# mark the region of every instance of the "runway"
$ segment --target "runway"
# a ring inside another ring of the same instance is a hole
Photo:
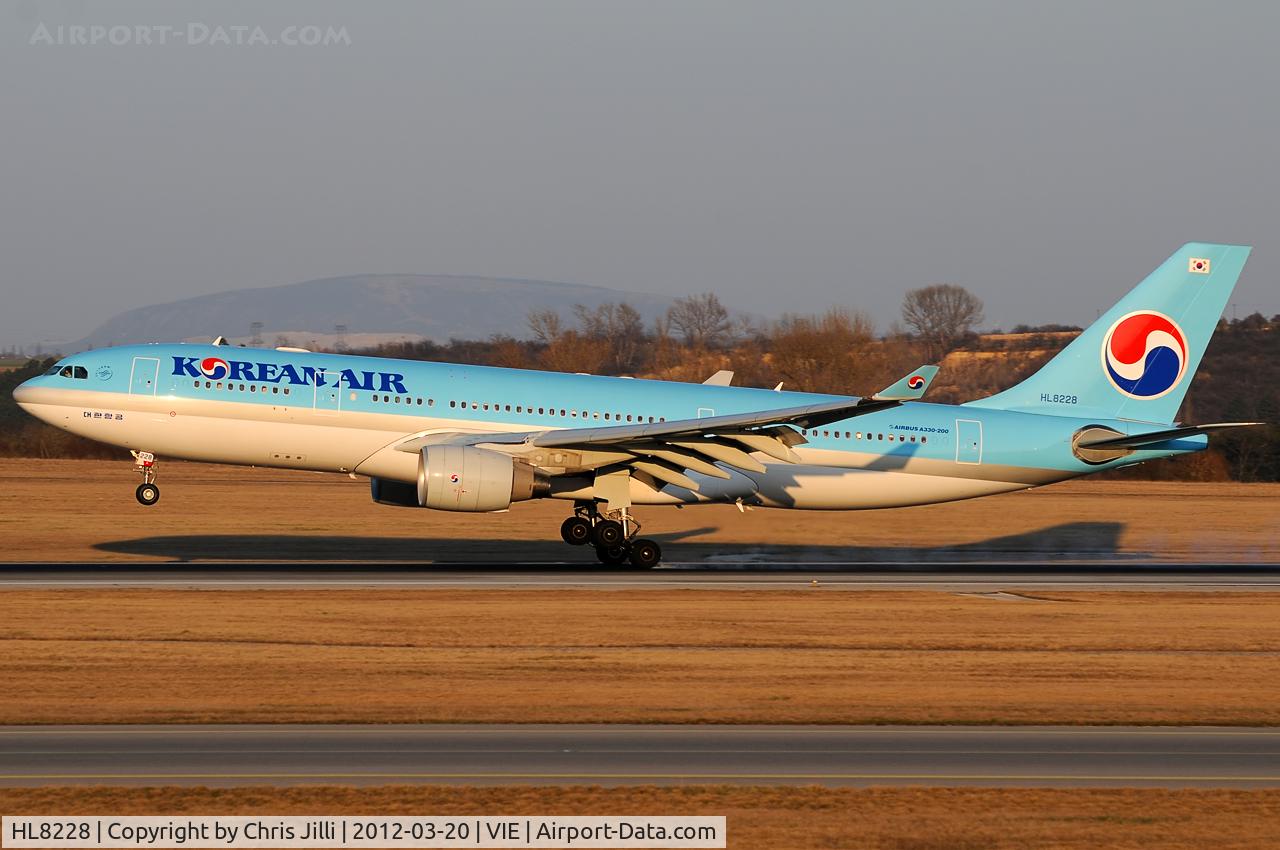
[[[194,588],[273,587],[362,587],[671,589],[682,588],[785,590],[816,587],[834,590],[923,590],[981,593],[996,593],[1009,590],[1280,591],[1280,565],[1142,564],[1065,564],[1053,562],[1009,564],[849,563],[779,561],[732,566],[708,567],[703,564],[666,564],[654,570],[621,569],[560,563],[388,565],[282,563],[120,564],[0,564],[0,587],[190,587]]]
[[[740,784],[1066,786],[1255,787],[1280,786],[1280,730],[1251,728],[1103,727],[544,726],[427,725],[423,726],[281,726],[238,726],[0,727],[0,786],[101,784],[284,785],[311,783],[370,784]]]

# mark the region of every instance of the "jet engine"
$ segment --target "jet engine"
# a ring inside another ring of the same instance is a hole
[[[500,452],[468,446],[435,445],[422,448],[419,460],[416,499],[419,506],[441,510],[475,512],[506,510],[512,502],[544,497],[550,493],[550,479],[546,473],[527,463]]]
[[[376,503],[385,505],[418,508],[422,506],[418,502],[416,484],[374,477],[370,479],[371,493],[372,500]]]

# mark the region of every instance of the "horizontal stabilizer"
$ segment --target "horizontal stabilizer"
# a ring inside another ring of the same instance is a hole
[[[874,394],[872,398],[876,400],[887,401],[904,401],[917,400],[923,396],[940,368],[935,365],[924,365],[909,373],[901,379],[883,390]]]
[[[1240,423],[1217,423],[1177,428],[1132,435],[1126,435],[1094,440],[1082,440],[1077,446],[1082,449],[1138,449],[1177,439],[1211,433],[1216,431],[1246,427],[1254,427],[1268,424],[1261,422],[1242,422]]]
[[[702,382],[705,385],[726,386],[730,386],[735,375],[734,371],[726,370],[720,370]]]

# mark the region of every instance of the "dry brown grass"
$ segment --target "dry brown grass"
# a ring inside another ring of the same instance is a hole
[[[569,512],[567,503],[551,500],[519,504],[503,515],[469,515],[390,508],[371,504],[367,484],[336,475],[170,463],[161,466],[162,501],[152,509],[137,505],[131,493],[137,482],[127,462],[4,459],[0,461],[0,536],[5,542],[4,559],[27,561],[185,560],[451,561],[482,562],[593,560],[592,552],[565,547],[558,538],[558,525]],[[1280,485],[1081,481],[966,502],[899,510],[825,513],[757,509],[743,516],[730,506],[637,509],[647,535],[660,537],[671,561],[757,553],[793,560],[875,560],[1103,557],[1167,560],[1280,561]]]
[[[369,814],[585,814],[726,815],[731,848],[860,848],[867,850],[1023,850],[1030,848],[1145,850],[1269,848],[1280,844],[1280,791],[1122,789],[856,789],[706,786],[685,787],[595,788],[393,786],[389,787],[199,788],[66,788],[0,789],[0,811],[11,814]]]
[[[0,722],[548,722],[1280,724],[1280,593],[1052,593],[1025,602],[924,591],[882,592],[827,591],[819,587],[801,590],[442,590],[438,589],[10,590],[0,596]]]

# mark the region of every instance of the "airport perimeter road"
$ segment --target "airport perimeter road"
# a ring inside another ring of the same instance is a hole
[[[1027,563],[997,565],[917,563],[834,564],[778,561],[719,567],[670,563],[654,570],[619,569],[559,563],[516,565],[454,564],[413,565],[291,564],[90,564],[72,565],[0,564],[0,587],[279,587],[606,588],[794,589],[814,586],[837,590],[904,589],[982,593],[1010,590],[1280,591],[1280,565],[1168,565]]]
[[[430,783],[453,784],[636,784],[737,783],[744,784],[1247,787],[1280,786],[1280,730],[1243,728],[1105,727],[835,727],[685,726],[279,726],[0,727],[0,785],[130,784],[225,785],[323,783],[358,784]]]

